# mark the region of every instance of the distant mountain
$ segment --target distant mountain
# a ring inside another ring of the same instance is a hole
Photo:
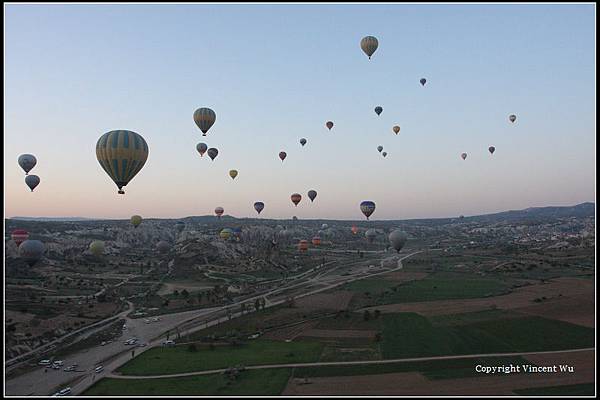
[[[595,203],[587,202],[572,206],[559,206],[537,207],[533,207],[521,210],[513,210],[484,215],[468,217],[464,219],[471,219],[491,221],[496,220],[519,220],[523,219],[528,220],[534,219],[551,218],[585,217],[596,215],[595,214]]]
[[[11,218],[9,218],[14,220],[35,221],[46,221],[50,222],[57,221],[55,222],[76,221],[89,221],[96,220],[95,218],[75,217],[26,217],[16,216]]]

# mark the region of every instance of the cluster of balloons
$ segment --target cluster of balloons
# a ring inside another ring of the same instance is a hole
[[[37,164],[37,160],[35,156],[30,154],[21,154],[18,159],[18,163],[25,172],[26,174],[25,181],[26,185],[30,188],[31,192],[38,186],[40,182],[40,178],[36,175],[29,175],[29,171]]]

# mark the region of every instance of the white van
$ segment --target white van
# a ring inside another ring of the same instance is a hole
[[[98,373],[102,372],[104,368],[102,367],[104,366],[98,366],[95,368],[95,372]]]

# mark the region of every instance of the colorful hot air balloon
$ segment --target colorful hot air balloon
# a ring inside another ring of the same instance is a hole
[[[298,245],[298,250],[303,251],[307,251],[308,247],[308,241],[306,240],[300,240],[300,241]]]
[[[425,78],[421,78],[420,81],[421,85],[424,86],[426,82],[426,79]]]
[[[360,203],[360,210],[366,217],[368,221],[370,215],[375,211],[376,206],[374,202],[370,201],[364,201]]]
[[[462,153],[461,156],[461,157],[464,161],[467,157],[467,153]]]
[[[380,115],[382,113],[383,109],[381,106],[376,106],[374,110],[377,115]]]
[[[387,156],[387,152],[383,151],[385,152],[382,152],[382,156],[385,158]]]
[[[287,156],[286,152],[282,151],[280,152],[279,153],[279,157],[283,163],[284,160]]]
[[[396,126],[393,127],[393,130],[396,135],[400,132],[400,127],[396,125]]]
[[[376,37],[372,36],[367,36],[363,38],[362,37],[360,44],[360,46],[363,51],[369,58],[370,59],[371,57],[377,49],[378,47],[378,41]]]
[[[208,108],[199,108],[194,112],[193,117],[194,121],[203,133],[204,137],[208,131],[212,126],[216,120],[216,114],[212,109]]]
[[[294,204],[296,207],[298,204],[301,200],[301,195],[297,193],[295,193],[291,195],[291,200]]]
[[[309,190],[308,192],[308,196],[312,203],[314,200],[317,196],[317,192],[314,190]]]
[[[307,142],[308,141],[304,138],[301,138],[300,141],[299,141],[302,146],[304,146]]]
[[[312,244],[315,246],[319,246],[321,243],[321,238],[318,236],[316,236],[312,238]]]
[[[404,246],[407,240],[407,234],[400,230],[394,230],[394,231],[390,233],[388,238],[393,248],[399,253],[400,251]]]
[[[21,154],[18,159],[18,163],[25,172],[26,174],[36,165],[37,161],[34,155],[28,154]]]
[[[171,246],[168,242],[164,241],[159,241],[156,246],[157,250],[161,253],[164,254],[168,253],[171,248]]]
[[[102,255],[104,253],[105,249],[105,244],[104,242],[99,240],[95,240],[90,243],[89,249],[92,254],[98,257]]]
[[[196,147],[196,148],[200,155],[202,157],[205,152],[206,154],[207,148],[208,150],[207,144],[203,143],[198,143]]]
[[[224,211],[223,207],[216,207],[214,211],[216,215],[220,218],[221,216],[224,212]]]
[[[238,175],[238,171],[236,170],[230,170],[229,173],[230,176],[233,180]]]
[[[254,204],[254,208],[257,212],[259,215],[264,208],[264,206],[265,206],[263,202],[255,202]]]
[[[365,236],[370,244],[371,243],[372,243],[377,235],[377,233],[375,229],[370,229],[365,232]]]
[[[495,148],[494,146],[490,146],[488,149],[491,154],[493,154],[495,152]]]
[[[214,148],[209,148],[207,151],[208,156],[214,161],[218,154],[218,149]]]
[[[25,182],[28,187],[29,187],[32,193],[36,186],[38,186],[40,182],[40,178],[36,175],[27,175],[25,178]]]
[[[20,258],[22,258],[31,268],[38,261],[40,260],[45,250],[45,246],[41,241],[37,240],[24,240],[20,245],[18,249]]]
[[[140,225],[142,221],[142,217],[138,215],[133,215],[130,220],[132,225],[136,228]]]
[[[517,115],[512,114],[514,115],[510,115],[509,118],[510,122],[514,123],[515,122],[517,117],[515,116]]]
[[[12,231],[11,236],[12,240],[16,243],[17,247],[19,247],[21,243],[29,239],[29,235],[28,231],[21,229],[17,229]]]
[[[357,234],[359,230],[358,227],[357,228],[354,224],[351,229],[352,233],[355,235]]]
[[[334,125],[335,124],[331,121],[327,121],[326,124],[326,126],[330,131]]]
[[[378,152],[380,152],[381,153],[383,149],[383,146],[379,145],[377,148]]]
[[[219,235],[222,239],[227,240],[230,238],[233,233],[233,231],[229,228],[224,228],[219,234]]]
[[[148,157],[148,145],[142,136],[134,132],[126,130],[115,130],[104,134],[99,139],[96,146],[96,152],[97,158],[101,166],[118,187],[118,194],[126,193],[121,189],[128,184],[133,178],[143,167]]]

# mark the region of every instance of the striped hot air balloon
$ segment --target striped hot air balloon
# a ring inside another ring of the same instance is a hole
[[[199,108],[194,112],[193,117],[194,121],[198,127],[203,133],[203,136],[206,136],[208,130],[212,127],[216,120],[216,114],[212,109],[208,108]]]
[[[23,229],[17,229],[12,231],[11,236],[12,240],[16,243],[17,246],[20,246],[21,243],[25,241],[29,238],[29,232]]]

